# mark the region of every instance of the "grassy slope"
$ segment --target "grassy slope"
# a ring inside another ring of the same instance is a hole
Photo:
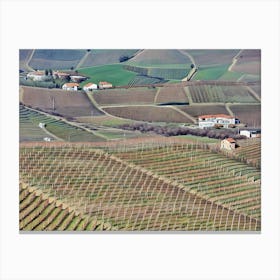
[[[92,82],[97,84],[101,81],[106,81],[111,83],[116,86],[123,85],[127,85],[131,79],[132,80],[137,74],[137,73],[126,70],[124,70],[121,64],[110,64],[112,65],[99,66],[80,69],[79,70],[80,73],[87,75],[91,78],[90,79],[80,84],[82,86],[88,82]]]
[[[106,65],[110,64],[119,63],[119,60],[121,56],[126,56],[130,57],[134,55],[138,50],[136,49],[92,49],[87,58],[83,63],[81,66],[81,68],[87,67],[91,67],[101,65]]]
[[[193,79],[196,80],[216,80],[218,79],[226,73],[229,66],[230,65],[220,65],[216,66],[203,66],[199,67],[198,71],[194,77]]]
[[[175,49],[162,49],[156,50],[152,49],[147,49],[142,52],[133,58],[128,61],[128,64],[138,66],[157,66],[161,67],[163,65],[172,64],[170,65],[179,64],[188,64],[188,67],[190,67],[191,62],[188,56]]]

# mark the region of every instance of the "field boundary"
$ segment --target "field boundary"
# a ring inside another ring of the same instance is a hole
[[[235,72],[233,71],[232,70],[232,69],[238,61],[238,57],[243,51],[243,49],[241,49],[234,57],[232,60],[232,64],[228,67],[228,71],[231,72]]]
[[[247,86],[246,87],[250,93],[254,98],[260,102],[261,102],[261,99],[258,95],[251,87]]]

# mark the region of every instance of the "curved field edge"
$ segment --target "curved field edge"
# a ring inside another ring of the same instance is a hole
[[[92,217],[83,214],[78,211],[64,202],[48,195],[38,188],[33,186],[31,187],[20,180],[19,189],[19,230],[23,231],[93,231],[115,230],[118,228],[112,226],[109,222],[105,223],[102,221]]]
[[[260,221],[251,217],[244,215],[232,210],[217,204],[212,201],[208,201],[195,193],[186,189],[186,187],[182,185],[175,181],[159,176],[151,171],[141,167],[127,162],[119,158],[109,154],[101,150],[96,151],[92,150],[92,152],[100,154],[106,158],[111,162],[116,162],[124,167],[135,171],[140,174],[147,174],[145,176],[151,177],[161,185],[163,184],[177,190],[178,192],[180,191],[184,193],[189,197],[188,202],[191,201],[190,208],[188,204],[187,207],[188,211],[186,214],[190,213],[189,219],[194,222],[194,229],[196,222],[199,227],[199,219],[198,221],[195,219],[200,218],[199,213],[202,215],[202,208],[208,209],[209,213],[207,212],[208,217],[205,230],[260,230]],[[195,208],[196,217],[191,216]],[[218,220],[218,217],[215,225],[216,215],[220,218]],[[242,220],[242,229],[239,225]],[[54,147],[58,147],[55,144]],[[207,221],[202,221],[204,223]],[[51,145],[47,145],[50,147]],[[67,145],[68,147],[71,145]],[[203,216],[204,216],[204,209]]]

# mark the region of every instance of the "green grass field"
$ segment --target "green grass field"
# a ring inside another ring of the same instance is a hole
[[[236,81],[242,77],[243,75],[243,73],[237,72],[230,72],[229,71],[225,72],[220,78],[219,76],[219,80],[235,81]]]
[[[82,86],[87,83],[92,82],[97,84],[101,81],[106,81],[111,83],[115,86],[126,85],[137,75],[137,73],[123,69],[122,65],[120,64],[110,64],[112,65],[98,66],[80,69],[78,71],[81,73],[86,75],[90,77],[90,79],[80,84],[82,88]]]
[[[223,76],[226,73],[229,66],[230,65],[221,65],[217,66],[210,66],[212,67],[204,66],[200,67],[194,77],[194,80],[216,80]]]

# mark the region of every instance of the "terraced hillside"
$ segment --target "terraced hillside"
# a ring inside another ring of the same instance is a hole
[[[66,141],[73,142],[80,142],[82,141],[93,142],[105,140],[96,135],[76,126],[70,124],[56,118],[51,117],[37,111],[28,108],[20,104],[20,142],[31,141],[43,141],[43,137],[48,137],[52,140]],[[39,123],[45,123],[45,128],[39,128]]]
[[[238,147],[239,148],[235,149],[234,153],[237,157],[246,162],[249,164],[251,164],[260,168],[261,164],[261,138],[250,138],[252,139],[243,140],[239,140],[238,143]]]
[[[237,230],[256,231],[260,230],[260,183],[251,178],[258,178],[258,172],[254,169],[212,153],[196,145],[171,145],[155,146],[143,149],[137,146],[118,146],[101,149],[84,143],[75,145],[47,144],[20,145],[20,181],[26,186],[39,189],[42,195],[46,195],[67,205],[80,214],[98,221],[119,230],[190,230],[194,231],[217,230],[222,231]],[[53,206],[46,202],[37,202],[34,212],[44,215],[35,221],[35,217],[29,218],[28,223],[38,229],[41,221],[52,221],[46,219],[50,210]],[[86,226],[76,226],[82,222],[72,221],[74,230],[84,230]],[[22,210],[19,217],[26,216]],[[21,229],[26,230],[28,225],[24,225]],[[21,197],[28,197],[27,191]]]
[[[94,49],[89,52],[89,53],[85,60],[80,66],[80,68],[90,67],[93,66],[111,64],[120,62],[121,57],[127,57],[127,58],[131,57],[136,54],[138,50],[134,49]]]
[[[199,194],[204,198],[220,204],[236,211],[260,219],[260,184],[258,180],[260,179],[260,172],[255,168],[220,155],[216,154],[193,145],[186,146],[177,146],[175,145],[151,150],[147,149],[140,152],[136,151],[125,153],[116,153],[119,157],[149,170],[157,174],[178,182],[184,185],[187,189]]]
[[[95,116],[103,115],[104,114],[100,111],[93,105],[85,94],[81,92],[71,92],[59,89],[48,89],[33,87],[21,86],[22,91],[20,101],[25,105],[40,109],[46,111],[50,113],[57,113],[67,117]]]
[[[232,103],[236,102],[243,103],[258,103],[259,101],[254,98],[246,87],[242,86],[227,86],[204,85],[200,86],[191,86],[187,87],[187,89],[191,98],[192,102],[197,103],[211,103],[215,102],[222,103],[227,102]]]
[[[64,203],[43,193],[39,188],[30,187],[20,182],[19,195],[19,208],[20,212],[19,219],[19,229],[26,231],[62,231],[85,230],[116,230],[110,224],[91,218],[76,211]]]
[[[49,68],[57,70],[60,69],[68,69],[75,68],[76,66],[86,53],[86,50],[70,49],[36,49],[33,55],[29,64],[29,65],[35,69],[49,69]]]

